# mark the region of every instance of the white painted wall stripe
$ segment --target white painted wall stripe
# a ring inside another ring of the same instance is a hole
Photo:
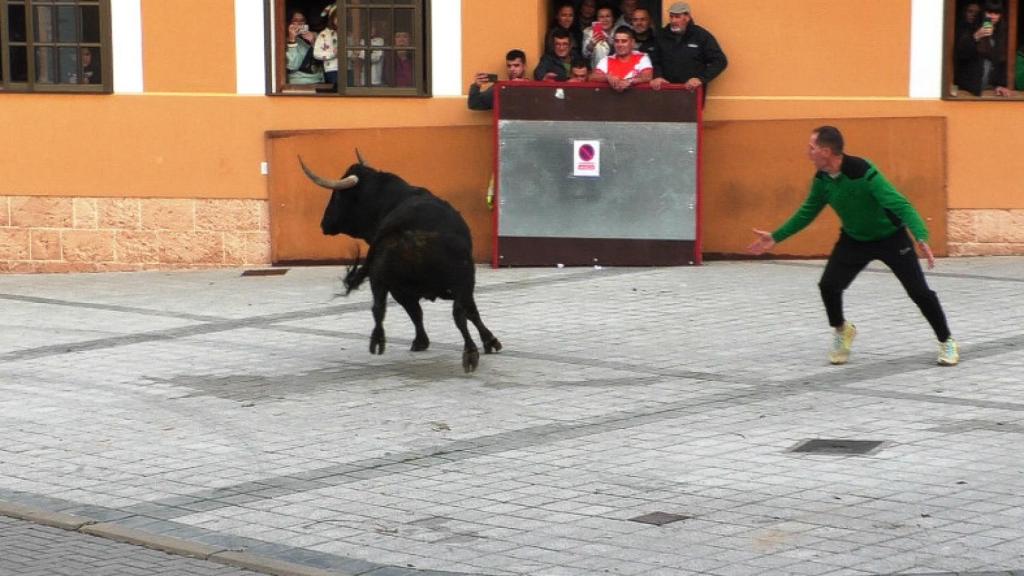
[[[241,95],[262,95],[266,93],[266,81],[265,62],[266,62],[264,4],[262,0],[235,0],[236,92]]]
[[[143,57],[141,10],[141,0],[111,0],[111,15],[113,87],[114,93],[142,93],[144,89],[142,55]]]
[[[912,18],[911,25],[909,97],[914,98],[936,99],[941,97],[942,89],[944,0],[912,0]]]
[[[462,37],[461,0],[432,0],[431,5],[431,92],[434,97],[455,96],[462,96],[461,76],[462,64]]]

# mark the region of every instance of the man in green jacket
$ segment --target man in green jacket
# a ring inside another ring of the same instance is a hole
[[[959,360],[958,344],[951,336],[943,310],[935,293],[928,286],[907,230],[913,235],[930,268],[934,268],[934,256],[927,243],[928,231],[921,217],[907,199],[897,191],[874,165],[864,159],[844,154],[844,141],[839,129],[823,125],[812,132],[807,154],[817,169],[808,198],[789,220],[773,232],[753,229],[758,238],[747,249],[754,254],[762,254],[811,223],[828,203],[841,219],[841,233],[822,275],[819,286],[830,324],[835,330],[829,356],[831,364],[845,364],[857,329],[843,318],[842,294],[860,272],[874,259],[881,260],[891,269],[932,327],[939,342],[938,364],[948,366],[956,365]]]

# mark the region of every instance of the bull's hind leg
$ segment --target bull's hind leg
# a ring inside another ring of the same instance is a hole
[[[423,313],[417,296],[412,296],[391,292],[395,299],[405,310],[413,323],[415,328],[415,338],[411,347],[411,351],[423,351],[428,349],[430,342],[423,325]]]
[[[371,278],[371,287],[373,298],[372,312],[375,324],[370,339],[370,353],[380,355],[384,353],[385,347],[385,333],[383,327],[383,323],[386,311],[387,293],[387,288],[374,281]]]
[[[475,301],[471,295],[466,305],[466,314],[468,318],[476,327],[480,335],[485,353],[488,354],[499,351],[503,348],[500,342],[483,323],[480,317]]]
[[[479,360],[479,351],[469,332],[467,322],[467,311],[465,306],[456,298],[453,305],[453,315],[456,325],[464,339],[464,349],[462,361],[463,367],[465,372],[472,372],[477,368]]]

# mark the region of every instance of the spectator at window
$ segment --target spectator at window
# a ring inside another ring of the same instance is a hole
[[[286,60],[287,80],[288,84],[315,84],[324,82],[322,63],[314,58],[313,47],[317,39],[317,35],[309,29],[306,17],[302,11],[294,10],[288,20],[286,43]]]
[[[584,82],[588,81],[591,73],[591,68],[588,61],[582,57],[576,56],[572,61],[570,65],[570,73],[567,82]]]
[[[413,52],[407,49],[411,44],[411,33],[404,31],[396,31],[394,38],[394,42],[396,49],[393,55],[391,72],[392,76],[392,81],[388,83],[395,87],[413,87],[415,83],[415,70]]]
[[[972,34],[977,28],[980,23],[980,17],[982,9],[980,2],[974,1],[969,1],[964,6],[956,22],[955,29],[954,42],[957,42],[962,35],[967,34]],[[961,85],[965,84],[964,79],[965,68],[954,53],[953,63],[954,71],[953,85]]]
[[[616,92],[623,92],[635,84],[649,82],[653,76],[653,66],[648,56],[641,52],[635,50],[635,33],[633,29],[627,26],[621,26],[615,30],[613,37],[614,54],[603,59],[594,69],[591,79],[596,82],[607,82]]]
[[[383,50],[370,50],[370,85],[376,87],[381,86],[383,81],[384,55]],[[387,26],[384,22],[378,21],[372,25],[371,31],[370,46],[378,47],[386,45],[385,38],[386,34],[385,31]]]
[[[656,37],[658,57],[654,80],[650,84],[656,90],[666,83],[683,84],[691,90],[704,85],[704,97],[707,92],[707,85],[727,67],[727,58],[712,34],[695,23],[690,11],[690,5],[685,2],[674,2],[669,9],[669,22]]]
[[[568,78],[572,56],[571,49],[571,37],[569,31],[562,29],[556,29],[553,33],[553,50],[544,54],[534,72],[534,79],[544,81],[564,81]]]
[[[1008,54],[1007,31],[1004,19],[1004,8],[1001,0],[989,0],[984,7],[984,16],[974,30],[964,30],[957,40],[955,48],[958,68],[961,72],[958,84],[959,88],[966,90],[976,96],[981,96],[984,90],[991,88],[996,96],[1005,97],[1011,95],[1007,77],[1007,60]]]
[[[338,38],[337,31],[338,23],[335,4],[330,4],[325,9],[322,15],[326,18],[327,25],[324,30],[319,33],[314,44],[314,58],[322,62],[325,82],[336,85],[337,81],[338,61]]]
[[[657,45],[655,39],[655,32],[652,26],[652,20],[649,10],[645,8],[636,8],[633,13],[632,20],[632,28],[634,29],[636,37],[636,50],[647,54],[652,61],[652,63],[657,61]]]
[[[594,68],[605,57],[612,53],[610,36],[614,28],[612,27],[615,20],[614,11],[609,5],[598,8],[595,22],[584,31],[582,50],[583,56],[589,59],[590,67]]]
[[[100,68],[99,59],[94,57],[93,48],[87,47],[82,47],[80,51],[81,65],[81,74],[78,78],[78,83],[83,84],[98,84],[102,83],[102,76]]]
[[[1024,90],[1024,46],[1018,48],[1016,55],[1015,70],[1015,86],[1016,90]]]
[[[638,0],[620,0],[619,7],[619,17],[614,24],[612,30],[616,30],[621,26],[632,27],[632,18],[634,10],[638,7]]]
[[[580,0],[580,1],[576,10],[576,24],[579,30],[584,30],[588,27],[591,26],[596,19],[597,5],[597,0]]]
[[[582,33],[576,22],[574,6],[572,0],[561,0],[557,6],[554,22],[547,32],[545,39],[545,50],[550,52],[554,49],[553,39],[553,35],[556,31],[561,30],[567,31],[570,35],[571,43],[571,50],[574,56],[581,53],[580,46],[582,42]]]
[[[468,108],[474,110],[491,110],[493,106],[494,75],[487,73],[477,73],[473,83],[469,89]],[[526,55],[522,50],[512,49],[506,55],[506,72],[508,81],[521,81],[526,79]]]

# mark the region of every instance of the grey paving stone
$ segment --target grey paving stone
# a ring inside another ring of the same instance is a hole
[[[948,370],[934,365],[935,345],[927,325],[887,270],[871,265],[847,293],[847,312],[861,330],[848,366],[830,367],[824,357],[829,334],[816,290],[821,262],[716,262],[692,269],[479,269],[477,301],[488,324],[506,346],[500,354],[483,356],[477,373],[463,374],[458,361],[461,342],[445,302],[424,305],[431,350],[411,354],[412,327],[394,302],[386,323],[390,346],[383,356],[368,355],[369,294],[338,298],[340,268],[302,268],[254,282],[231,270],[127,274],[0,276],[0,414],[6,429],[0,444],[0,501],[48,513],[76,514],[115,526],[340,574],[744,574],[980,574],[1024,571],[1024,484],[1018,456],[1024,417],[1023,258],[944,259],[930,275],[964,351],[962,365]],[[177,573],[151,564],[153,551],[130,546],[115,554],[90,546],[71,548],[43,567],[26,564],[55,538],[87,537],[73,532],[39,533],[18,523],[20,550],[1,559],[0,573],[73,573],[84,560],[128,573]],[[881,449],[867,456],[799,455],[787,450],[808,438],[884,439]],[[639,526],[627,519],[659,510],[691,517],[662,527]],[[231,569],[203,562],[180,574]]]

